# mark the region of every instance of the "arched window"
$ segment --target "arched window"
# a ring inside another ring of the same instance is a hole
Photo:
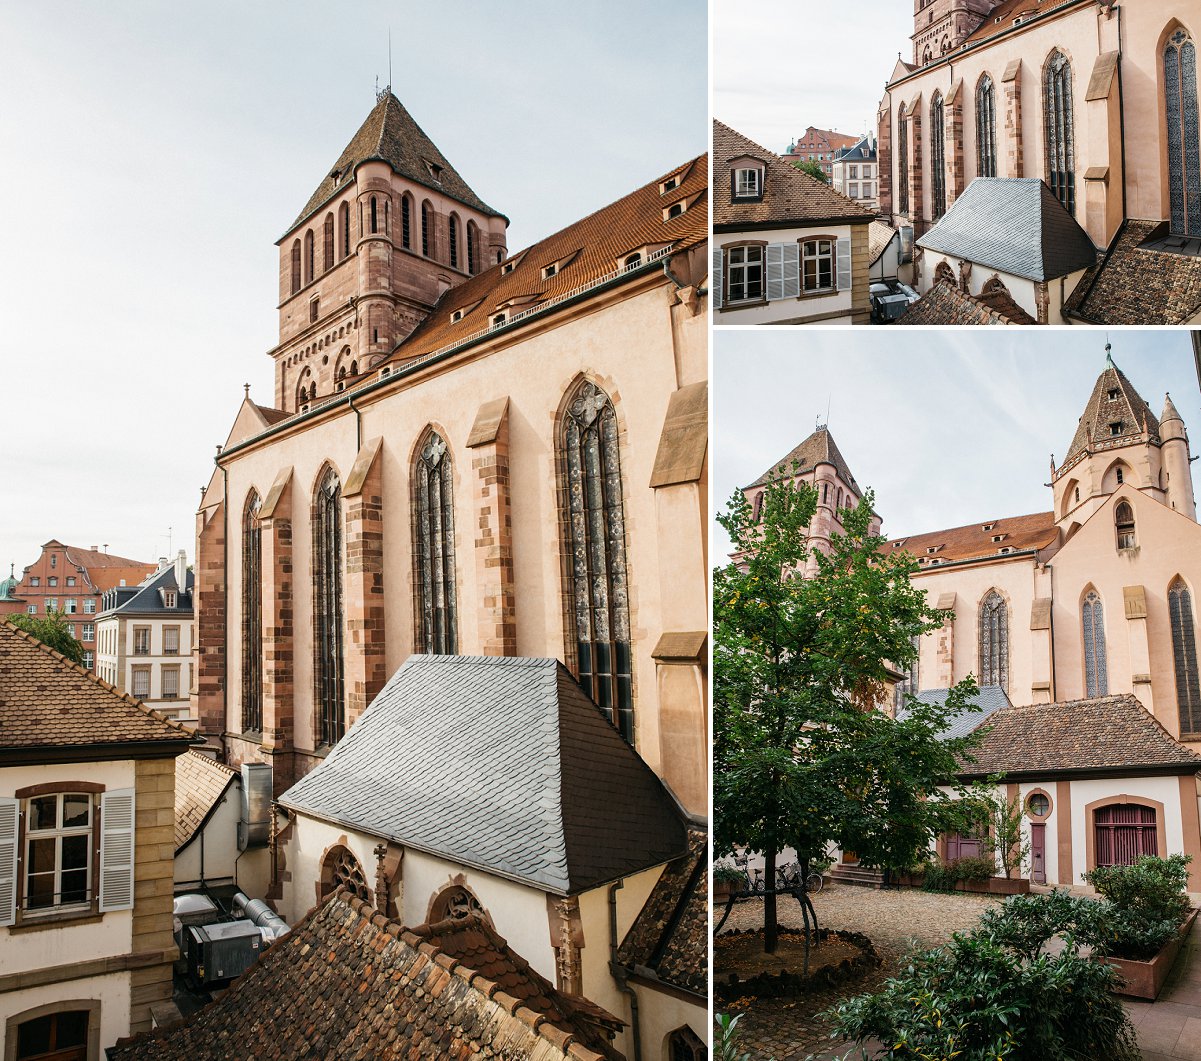
[[[1096,866],[1131,865],[1144,855],[1158,855],[1156,808],[1135,804],[1114,804],[1096,809],[1094,813],[1095,846],[1094,846]]]
[[[407,249],[411,249],[411,199],[406,193],[402,198],[401,206],[402,210],[402,246]]]
[[[1164,52],[1164,79],[1165,83],[1170,215],[1172,232],[1178,235],[1201,236],[1201,125],[1199,121],[1196,52],[1195,45],[1186,31],[1179,27],[1167,42]]]
[[[419,614],[417,651],[453,655],[457,650],[457,612],[455,576],[454,521],[452,479],[453,467],[446,443],[435,431],[430,430],[419,450],[415,470],[414,538],[417,557],[417,607]]]
[[[1102,603],[1098,594],[1093,590],[1086,595],[1082,605],[1082,627],[1084,651],[1086,697],[1098,697],[1107,695],[1107,664],[1103,609]]]
[[[642,263],[642,257],[641,253],[635,253],[626,257],[623,262],[623,267],[627,269],[631,269],[639,267]]]
[[[930,152],[932,183],[932,218],[936,221],[946,213],[945,144],[944,105],[941,94],[936,93],[932,99],[930,113],[931,123],[930,134],[931,148]]]
[[[433,212],[428,201],[423,201],[421,208],[422,242],[422,254],[427,257],[431,257],[434,243],[432,229]]]
[[[1049,59],[1044,73],[1044,112],[1047,182],[1051,190],[1070,213],[1075,213],[1074,166],[1075,162],[1072,75],[1071,65],[1066,56],[1056,50]]]
[[[1168,599],[1172,636],[1177,696],[1181,734],[1201,734],[1201,683],[1199,677],[1194,618],[1190,591],[1182,579],[1178,578],[1169,586]]]
[[[1129,503],[1121,500],[1115,508],[1115,521],[1116,541],[1118,549],[1134,549],[1137,544],[1135,520],[1133,512]]]
[[[459,259],[458,244],[458,220],[457,215],[451,214],[448,220],[449,244],[449,255],[451,267],[457,268]]]
[[[314,544],[313,549],[314,593],[316,698],[318,707],[317,734],[319,745],[335,745],[344,734],[343,687],[344,682],[341,493],[340,480],[331,467],[321,477],[313,507]]]
[[[632,745],[634,741],[631,646],[623,501],[617,421],[612,402],[605,392],[587,380],[580,382],[569,398],[559,433],[558,467],[567,533],[569,625],[573,636],[576,671],[581,685]]]
[[[905,706],[905,696],[911,694],[916,695],[920,690],[920,635],[914,635],[912,641],[914,656],[904,679],[895,686],[895,707],[899,709]]]
[[[992,177],[997,176],[996,155],[995,93],[993,82],[986,73],[977,85],[976,98],[977,170],[977,176]]]
[[[956,287],[956,281],[954,272],[952,268],[946,260],[941,260],[935,268],[934,275],[934,283],[947,282]]]
[[[304,239],[304,256],[305,272],[304,277],[306,285],[314,279],[315,259],[314,236],[311,229],[306,232]]]
[[[378,232],[378,213],[377,198],[372,195],[369,202],[370,233],[375,234]]]
[[[334,261],[335,231],[333,213],[328,213],[325,219],[323,229],[323,271],[327,271],[333,267]]]
[[[909,214],[909,166],[907,124],[903,108],[899,114],[898,129],[898,192],[897,201],[899,214]]]
[[[689,1027],[683,1027],[670,1033],[667,1039],[668,1061],[708,1061],[709,1054],[707,1048],[698,1036]]]
[[[350,252],[350,213],[348,203],[343,202],[339,210],[339,216],[341,231],[341,256],[343,259],[349,256]]]
[[[383,231],[388,234],[391,235],[390,216],[390,197],[385,197],[383,204],[384,222],[384,226]]]
[[[293,295],[300,291],[302,284],[301,257],[301,242],[297,238],[292,245],[291,254],[291,291]]]
[[[1008,667],[1009,661],[1008,638],[1008,609],[1003,597],[995,590],[990,590],[980,605],[979,616],[979,686],[997,685],[1008,691]]]
[[[242,732],[262,732],[262,677],[262,566],[261,529],[258,518],[262,500],[253,489],[247,499],[243,515],[242,544]]]
[[[465,887],[460,885],[452,885],[439,892],[432,902],[427,923],[434,924],[446,920],[465,921],[471,919],[479,919],[492,925],[492,919],[475,895]]]
[[[476,274],[479,257],[477,245],[480,230],[473,220],[468,219],[467,228],[467,236],[466,247],[468,263],[468,272],[472,275]]]
[[[321,865],[321,897],[323,898],[343,886],[364,902],[371,902],[371,897],[361,865],[352,852],[339,843],[327,851]]]

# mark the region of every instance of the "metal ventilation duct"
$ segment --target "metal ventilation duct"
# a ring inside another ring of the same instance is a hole
[[[254,763],[244,763],[241,767],[241,809],[238,827],[238,850],[266,847],[270,839],[272,807],[272,768],[270,764]]]

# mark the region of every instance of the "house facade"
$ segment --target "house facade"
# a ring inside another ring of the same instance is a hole
[[[810,126],[799,137],[792,141],[782,157],[790,164],[797,162],[810,162],[820,166],[830,179],[833,175],[835,158],[839,152],[853,147],[859,138],[853,136]]]
[[[830,172],[832,188],[874,212],[878,209],[878,164],[875,134],[868,134],[852,146],[837,152]]]

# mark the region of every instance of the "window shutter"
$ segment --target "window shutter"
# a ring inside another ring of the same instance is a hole
[[[101,839],[99,909],[103,912],[132,909],[134,904],[134,863],[135,855],[134,832],[135,811],[134,790],[126,789],[102,793],[101,805]]]
[[[846,237],[839,237],[837,241],[837,290],[842,291],[850,291],[852,284],[851,240]]]
[[[723,282],[724,265],[723,260],[723,251],[720,247],[712,250],[712,265],[711,296],[714,308],[719,310],[722,306]]]
[[[0,926],[14,925],[16,914],[17,878],[18,871],[17,848],[19,813],[19,801],[11,798],[0,798]]]
[[[783,298],[795,298],[800,296],[800,243],[793,242],[784,245],[783,272]]]
[[[768,301],[781,300],[784,296],[784,284],[783,280],[784,260],[784,245],[779,243],[767,244],[765,257],[766,279],[766,297]]]

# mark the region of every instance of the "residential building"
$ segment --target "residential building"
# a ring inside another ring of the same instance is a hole
[[[172,860],[174,760],[196,740],[190,731],[167,721],[8,623],[0,625],[0,852],[0,1055],[15,1060],[49,1056],[59,1061],[99,1061],[103,1049],[131,1033],[147,1029],[172,999]]]
[[[193,603],[193,572],[188,569],[185,552],[180,550],[173,564],[162,560],[157,570],[135,586],[120,586],[106,590],[101,596],[101,610],[95,617],[98,675],[122,692],[130,694],[170,719],[188,719],[192,713],[190,698],[194,620]]]
[[[1133,5],[1081,0],[933,0],[915,7],[913,62],[896,61],[879,108],[880,211],[897,228],[912,228],[919,241],[981,177],[991,182],[981,193],[983,211],[1011,179],[1039,180],[1087,235],[1099,256],[1080,277],[1065,277],[1064,320],[1069,323],[1120,324],[1187,324],[1201,316],[1201,153],[1198,149],[1196,56],[1197,10],[1188,0]],[[973,261],[971,249],[948,241],[942,251],[954,261]],[[918,259],[919,287],[929,289],[932,267]],[[988,277],[976,271],[967,293],[977,297]]]
[[[868,243],[872,211],[801,171],[718,120],[714,120],[714,236],[712,283],[716,324],[860,324],[869,322]]]
[[[462,848],[426,855],[411,834],[304,813],[298,797],[337,774],[388,682],[418,668],[409,657],[507,657],[540,667],[561,660],[556,686],[578,682],[625,751],[605,763],[640,763],[647,790],[701,818],[708,802],[707,653],[707,158],[699,155],[532,246],[510,253],[503,244],[503,217],[485,212],[394,97],[385,92],[341,157],[338,182],[321,178],[335,222],[347,197],[353,267],[335,262],[283,305],[274,408],[243,399],[197,515],[197,664],[193,705],[211,752],[231,767],[267,762],[292,825],[282,824],[274,893],[292,917],[313,906],[338,862],[320,857],[341,835],[374,891],[374,845],[385,842],[387,887],[404,922],[418,925],[451,877],[482,893],[495,928],[562,989],[572,981],[550,961],[560,922],[542,893],[536,920],[530,891]],[[619,927],[630,926],[669,865],[688,853],[685,825],[677,813],[669,843],[648,846],[635,829],[624,834],[621,879],[638,878],[616,893]],[[451,741],[471,758],[431,783],[477,825],[493,816],[498,788],[490,772],[503,747],[461,737]],[[297,298],[335,307],[351,293],[327,294],[326,284],[355,276],[357,307],[375,291],[410,291],[402,302],[380,301],[369,324],[323,320],[297,349],[287,309]],[[404,778],[424,772],[416,744],[400,737],[389,747],[387,781],[361,799],[354,814],[400,814],[409,803]],[[603,962],[584,993],[610,992],[627,1049],[634,1030],[630,1004]],[[344,377],[334,367],[349,331],[370,327],[372,338]],[[546,702],[542,685],[526,687],[503,711],[518,718]],[[587,932],[588,963],[608,946],[608,920]],[[428,204],[430,243],[421,244],[420,211],[411,207],[406,248],[405,199]],[[280,247],[300,239],[303,277],[309,213],[307,209]],[[686,1027],[707,1036],[705,1007],[693,1005]],[[313,836],[314,820],[330,834],[317,849],[290,837]],[[291,254],[281,254],[281,291],[291,292]],[[492,250],[468,256],[467,230]],[[660,1041],[640,1045],[649,1054],[663,1052]],[[367,223],[374,195],[378,230]],[[453,184],[458,198],[434,198]]]
[[[44,615],[51,611],[61,611],[66,617],[70,633],[83,645],[85,668],[94,670],[97,647],[95,636],[95,617],[100,609],[101,596],[107,590],[123,586],[135,586],[155,569],[155,565],[117,556],[104,549],[73,547],[53,539],[43,545],[39,558],[25,569],[14,594],[24,599],[27,615]]]
[[[875,135],[869,133],[850,147],[836,152],[831,171],[831,185],[837,191],[874,212],[878,209],[878,165]]]
[[[857,137],[809,126],[803,134],[792,142],[782,157],[787,163],[811,162],[820,166],[828,178],[832,178],[834,161],[838,152],[853,147],[857,141]]]

